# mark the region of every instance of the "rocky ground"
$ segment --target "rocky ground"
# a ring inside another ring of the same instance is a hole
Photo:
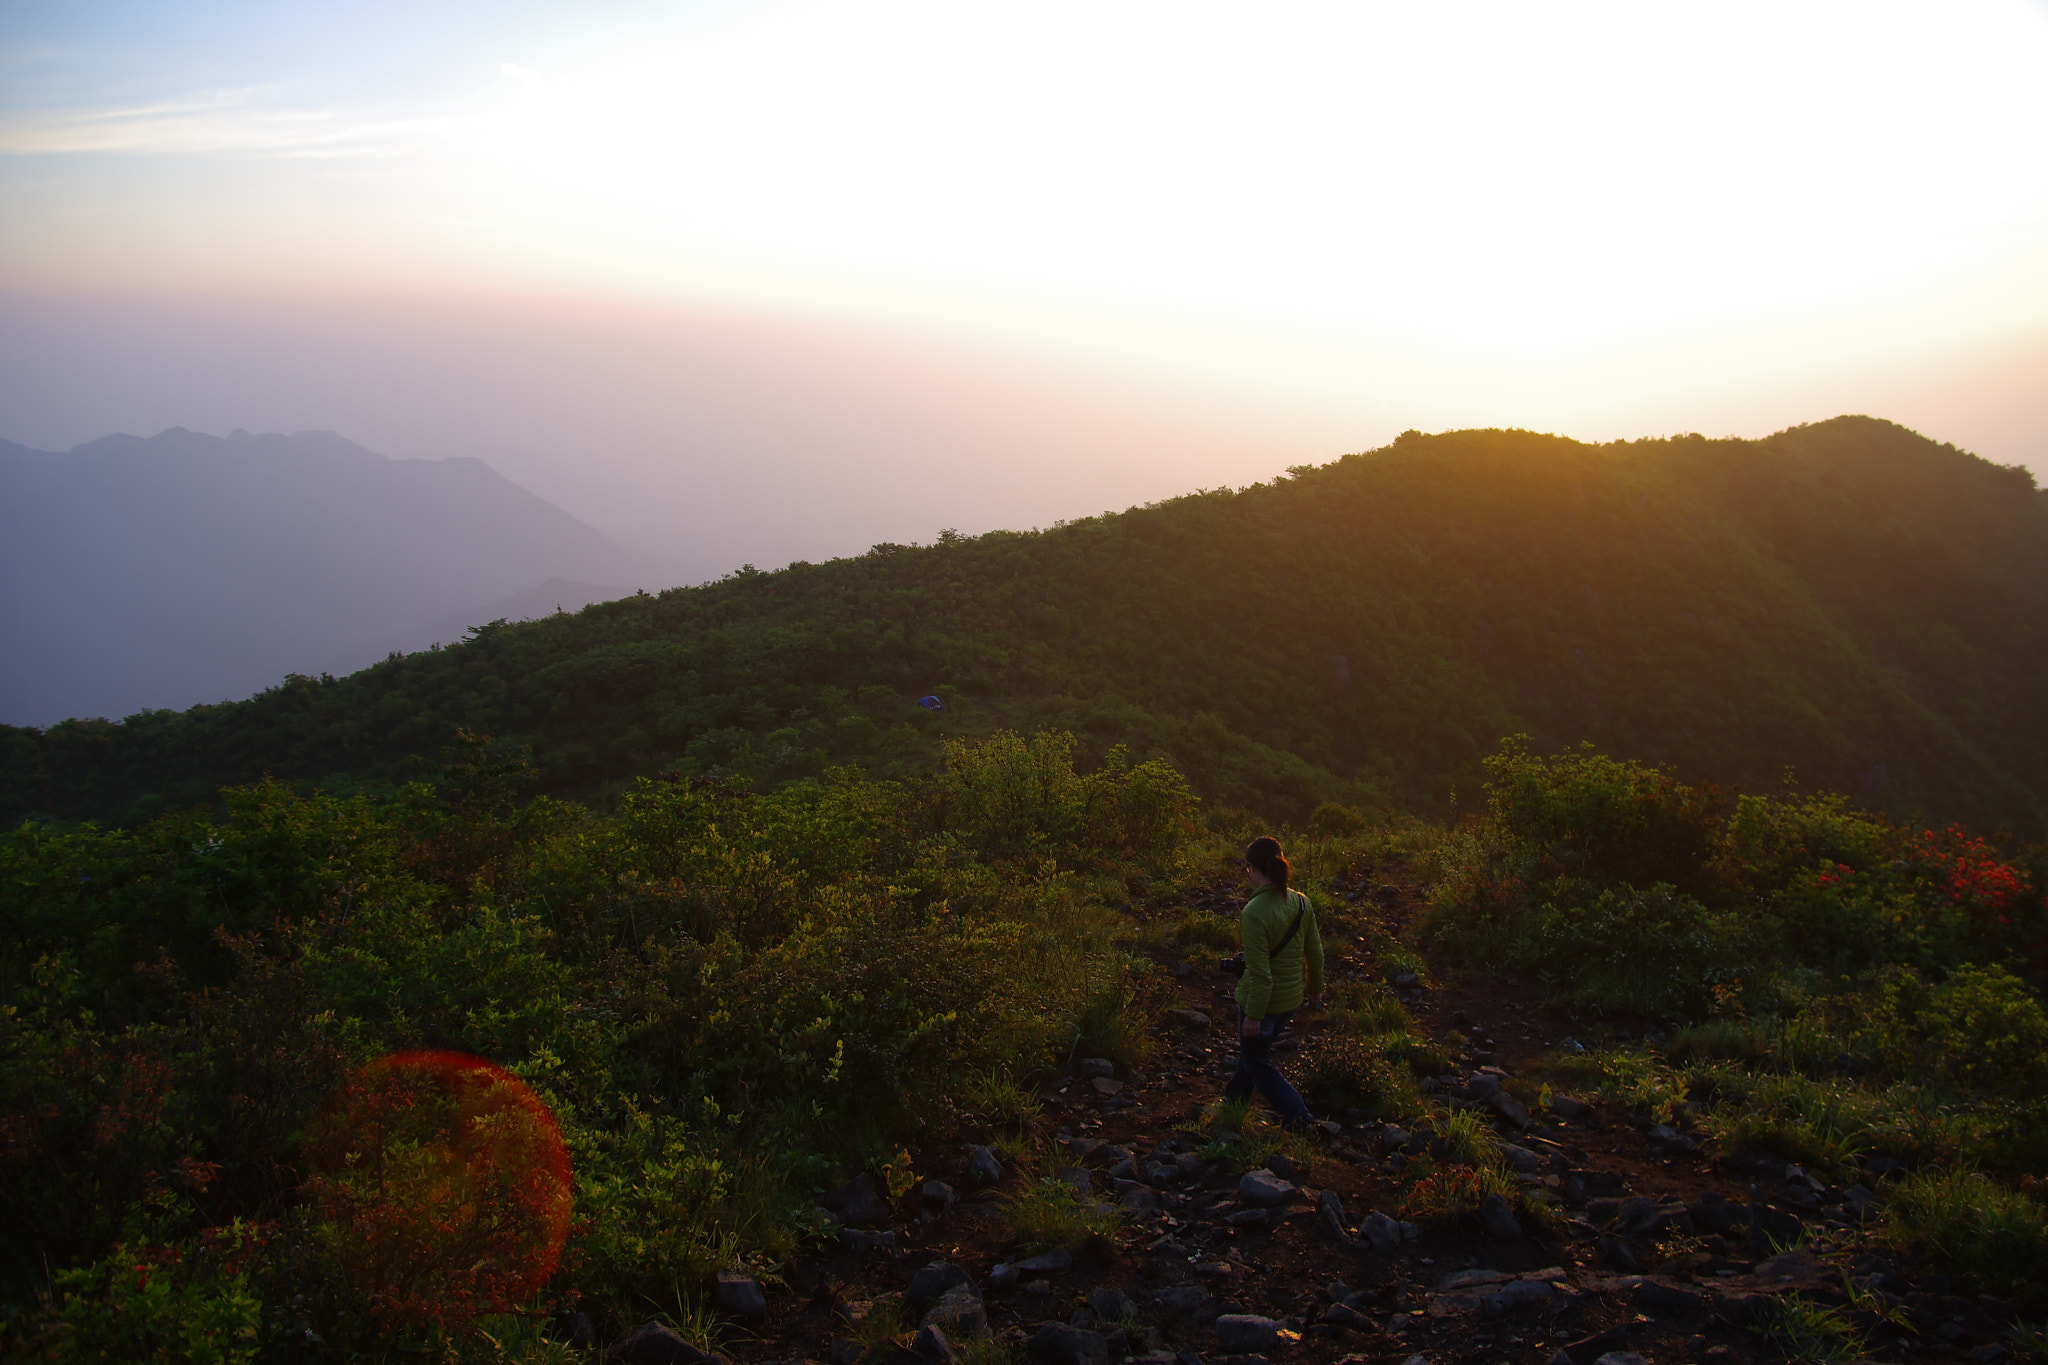
[[[730,1275],[718,1286],[722,1310],[748,1330],[720,1348],[736,1361],[888,1365],[988,1360],[985,1332],[1040,1365],[1326,1365],[1330,1362],[1517,1362],[1528,1365],[1776,1361],[1787,1353],[1764,1329],[1791,1299],[1835,1308],[1860,1328],[1878,1358],[2006,1359],[2003,1304],[1959,1296],[1943,1278],[1887,1256],[1862,1230],[1885,1193],[1884,1161],[1844,1188],[1762,1156],[1701,1152],[1691,1138],[1589,1098],[1560,1095],[1535,1113],[1501,1086],[1562,1045],[1581,1024],[1546,1012],[1520,983],[1466,973],[1431,987],[1407,978],[1403,999],[1419,1030],[1462,1064],[1425,1084],[1441,1100],[1488,1116],[1519,1182],[1551,1192],[1561,1212],[1546,1224],[1498,1203],[1447,1227],[1402,1222],[1402,1166],[1439,1143],[1425,1125],[1334,1114],[1299,1158],[1242,1141],[1248,1164],[1195,1122],[1235,1067],[1229,976],[1182,967],[1179,1002],[1142,1074],[1083,1057],[1041,1094],[1063,1181],[1123,1213],[1123,1233],[1067,1253],[1021,1256],[1001,1203],[1028,1178],[973,1142],[918,1154],[934,1176],[893,1202],[865,1175],[825,1200],[840,1228],[838,1248],[798,1259],[775,1284]],[[1385,869],[1338,881],[1341,895],[1373,904],[1376,923],[1398,930],[1415,891]],[[705,1358],[653,1325],[607,1352],[633,1364]],[[1329,934],[1332,971],[1376,974],[1366,938]]]

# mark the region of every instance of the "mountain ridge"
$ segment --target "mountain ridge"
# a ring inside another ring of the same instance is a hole
[[[121,818],[265,774],[342,789],[397,780],[462,728],[531,745],[549,788],[598,799],[631,776],[670,768],[768,786],[849,762],[881,773],[920,771],[941,739],[1010,726],[1071,729],[1086,748],[1168,757],[1208,792],[1296,817],[1322,802],[1449,811],[1503,734],[1525,733],[1550,750],[1587,741],[1709,781],[1774,786],[1788,769],[1886,808],[2040,830],[2048,787],[2048,718],[2034,681],[2048,665],[2048,499],[2030,478],[1874,418],[1843,417],[1748,441],[1687,436],[1596,445],[1511,429],[1404,435],[1392,444],[1235,491],[1217,489],[1037,531],[955,537],[633,598],[478,635],[456,648],[390,661],[346,679],[293,681],[239,704],[9,736],[3,813]],[[956,704],[936,717],[910,704],[932,690]]]

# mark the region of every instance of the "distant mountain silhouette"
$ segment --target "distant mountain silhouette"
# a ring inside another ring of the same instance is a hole
[[[45,724],[70,716],[112,716],[248,696],[290,672],[319,672],[344,648],[496,601],[550,579],[660,587],[667,581],[655,561],[624,548],[475,459],[393,460],[326,432],[215,437],[174,427],[150,438],[113,435],[56,455],[0,441],[0,722]]]
[[[354,648],[338,653],[324,671],[341,676],[386,659],[392,654],[407,654],[439,646],[460,643],[472,629],[499,621],[515,623],[533,620],[559,612],[575,612],[593,603],[610,601],[635,594],[635,588],[584,583],[557,577],[529,589],[474,608],[450,612],[422,624],[387,633]]]

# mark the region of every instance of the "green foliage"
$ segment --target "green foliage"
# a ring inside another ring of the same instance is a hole
[[[1885,1207],[1886,1231],[1904,1245],[1933,1254],[1996,1294],[2027,1290],[2038,1311],[2041,1286],[2048,1283],[2048,1223],[2038,1200],[1966,1168],[1916,1172],[1893,1187]]]
[[[1078,1250],[1091,1238],[1113,1234],[1120,1222],[1120,1214],[1110,1206],[1077,1198],[1072,1188],[1057,1179],[1045,1179],[1029,1184],[1006,1199],[1004,1214],[1022,1250],[1030,1251],[1057,1249]]]
[[[190,1361],[195,1365],[240,1365],[257,1360],[262,1349],[261,1302],[243,1274],[223,1266],[217,1256],[203,1256],[201,1264],[188,1264],[180,1249],[142,1244],[116,1246],[106,1258],[87,1266],[58,1272],[55,1277],[56,1306],[39,1357],[59,1362],[166,1360]]]
[[[1790,1362],[1810,1362],[1814,1365],[1831,1365],[1863,1358],[1865,1343],[1862,1335],[1840,1310],[1812,1302],[1797,1293],[1777,1296],[1758,1296],[1752,1311],[1758,1327]]]
[[[2026,871],[1963,830],[1913,831],[1849,809],[1839,797],[1738,797],[1732,804],[1654,769],[1580,749],[1545,759],[1513,739],[1487,763],[1490,821],[1470,823],[1431,851],[1440,878],[1429,905],[1426,934],[1440,948],[1465,957],[1534,971],[1567,999],[1656,1018],[1696,1020],[1807,992],[1814,983],[1870,971],[1952,972],[1973,962],[2031,966],[2048,947],[2048,910]],[[1979,982],[1957,1009],[1992,1013],[2030,1039],[2017,996]]]
[[[1397,1117],[1413,1111],[1421,1100],[1413,1075],[1386,1039],[1347,1030],[1330,1030],[1302,1049],[1298,1082],[1313,1109],[1321,1113],[1340,1113],[1353,1107],[1367,1110],[1376,1116]]]
[[[575,1294],[616,1329],[655,1312],[695,1320],[713,1273],[737,1260],[779,1261],[811,1232],[810,1198],[846,1164],[875,1166],[895,1189],[915,1180],[905,1144],[974,1111],[1029,1139],[1035,1077],[1077,1047],[1132,1062],[1143,1055],[1171,984],[1148,960],[1116,949],[1128,922],[1104,903],[1182,865],[1193,802],[1175,773],[1113,756],[1093,772],[1073,768],[1071,739],[1057,734],[955,747],[936,778],[889,784],[838,771],[757,795],[725,781],[637,781],[604,817],[543,797],[521,802],[519,754],[466,736],[433,779],[380,798],[303,795],[275,782],[226,794],[217,814],[173,813],[129,831],[20,829],[0,846],[0,1298],[35,1303],[49,1269],[69,1276],[20,1330],[61,1335],[74,1318],[162,1352],[228,1360],[277,1333],[309,1329],[344,1351],[387,1332],[388,1285],[357,1283],[331,1195],[346,1184],[357,1221],[392,1224],[392,1174],[442,1179],[429,1148],[406,1146],[375,1182],[308,1174],[319,1116],[364,1062],[419,1047],[475,1053],[509,1067],[551,1107],[573,1161],[576,1221],[541,1308]],[[422,1341],[483,1339],[484,1318],[414,1303],[405,1329]],[[271,1229],[223,1272],[205,1250],[238,1211]],[[1046,1209],[1032,1237],[1108,1232],[1114,1215]],[[118,1259],[147,1246],[164,1268],[131,1282]]]

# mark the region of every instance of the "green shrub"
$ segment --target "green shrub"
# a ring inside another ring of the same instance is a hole
[[[1077,1250],[1093,1237],[1113,1235],[1121,1223],[1121,1215],[1111,1206],[1078,1200],[1072,1188],[1059,1180],[1047,1179],[1031,1183],[1007,1199],[1004,1214],[1021,1248],[1028,1251],[1058,1249]]]
[[[1963,965],[1941,982],[1928,983],[1909,967],[1893,968],[1871,995],[1839,998],[1829,1014],[1857,1050],[1894,1075],[1955,1090],[2024,1101],[2048,1100],[2048,1074],[2040,1064],[2048,1054],[2048,1012],[2020,980],[1998,966]]]
[[[1316,807],[1309,817],[1308,828],[1311,834],[1324,839],[1335,839],[1362,833],[1371,826],[1365,815],[1350,807],[1331,802],[1324,802]]]
[[[2048,1284],[2048,1225],[2040,1202],[1969,1169],[1936,1169],[1916,1172],[1892,1186],[1884,1210],[1884,1231],[1902,1245],[1931,1256],[1991,1293],[2027,1292],[2031,1312],[2044,1306],[2043,1286]]]
[[[1298,1075],[1300,1087],[1312,1108],[1323,1113],[1337,1113],[1354,1108],[1364,1109],[1378,1117],[1399,1117],[1417,1110],[1421,1098],[1412,1072],[1389,1052],[1386,1037],[1333,1028],[1312,1039],[1299,1053]]]
[[[1755,947],[1748,927],[1737,913],[1715,910],[1661,882],[1644,890],[1627,885],[1601,890],[1590,904],[1545,904],[1529,919],[1522,942],[1527,964],[1571,1000],[1658,1018],[1701,1017],[1715,1008],[1720,994],[1753,968]]]
[[[1560,872],[1602,884],[1663,882],[1692,888],[1707,880],[1720,833],[1726,799],[1716,790],[1687,787],[1665,771],[1601,755],[1589,744],[1547,759],[1529,753],[1524,737],[1505,741],[1500,752],[1485,760],[1489,809],[1499,829],[1532,866],[1553,863]]]
[[[1759,1330],[1778,1348],[1788,1362],[1810,1362],[1814,1365],[1831,1365],[1863,1358],[1865,1343],[1862,1335],[1842,1311],[1807,1300],[1797,1293],[1778,1296],[1757,1296],[1752,1311]]]
[[[1331,984],[1325,994],[1331,1028],[1351,1031],[1368,1036],[1409,1032],[1413,1022],[1391,989],[1382,983],[1348,980]]]
[[[257,1360],[264,1346],[261,1301],[243,1273],[223,1266],[212,1257],[188,1258],[180,1247],[135,1243],[118,1246],[104,1259],[85,1267],[55,1272],[53,1310],[39,1326],[44,1339],[36,1357],[59,1362],[119,1360],[184,1360],[209,1365],[236,1365]]]

